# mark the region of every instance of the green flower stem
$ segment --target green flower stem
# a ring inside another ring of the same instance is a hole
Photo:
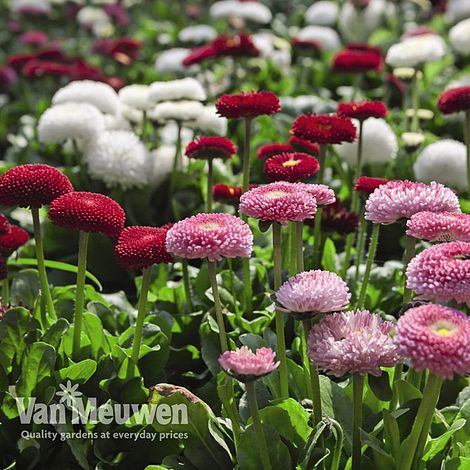
[[[212,212],[213,200],[212,192],[213,182],[213,159],[209,157],[207,164],[208,164],[207,183],[206,205],[206,208],[208,213]]]
[[[411,124],[411,131],[416,133],[419,132],[419,119],[418,115],[419,105],[419,89],[420,71],[416,69],[413,76],[412,87],[412,100],[413,114]]]
[[[338,470],[340,465],[341,455],[343,447],[344,435],[341,425],[337,421],[332,418],[328,418],[332,427],[336,433],[336,443],[334,449],[331,463],[330,470]]]
[[[85,285],[87,261],[87,249],[89,236],[89,232],[79,231],[79,238],[78,263],[78,268],[76,282],[76,296],[74,318],[74,330],[73,341],[72,356],[74,360],[78,360],[80,348],[82,324],[85,296]]]
[[[281,398],[288,398],[289,394],[288,381],[288,374],[286,354],[285,334],[284,329],[284,320],[282,312],[276,310],[275,317],[276,332],[278,349],[278,358],[280,362],[279,372],[280,378]],[[273,236],[273,247],[274,269],[274,291],[277,292],[281,285],[282,281],[282,264],[281,241],[281,225],[275,222],[272,224]]]
[[[8,277],[4,279],[2,283],[2,301],[3,305],[9,305],[9,281]]]
[[[306,319],[302,320],[304,336],[305,348],[304,353],[310,369],[305,373],[310,379],[307,386],[308,397],[313,401],[313,416],[315,425],[319,423],[322,419],[322,410],[319,375],[317,365],[309,360],[307,353],[308,336],[311,326],[311,319]]]
[[[145,140],[147,136],[147,128],[148,118],[147,111],[145,110],[143,110],[141,128],[141,139],[145,144]]]
[[[182,160],[181,155],[182,139],[181,141],[182,126],[181,122],[177,121],[177,134],[175,152],[171,177],[170,184],[170,197],[173,193],[175,188],[176,182],[176,177],[179,170],[180,172],[181,160]]]
[[[380,230],[380,224],[374,224],[370,242],[368,255],[365,272],[361,287],[359,298],[357,304],[356,309],[361,310],[364,306],[366,298],[368,284],[371,270],[377,248]]]
[[[247,397],[248,402],[253,423],[253,427],[255,431],[258,441],[259,448],[263,467],[264,470],[271,470],[271,466],[269,454],[266,440],[262,426],[258,408],[255,387],[255,382],[250,382],[245,384]]]
[[[289,276],[294,276],[297,272],[297,265],[296,267],[297,254],[296,233],[295,222],[292,221],[288,223],[289,248]]]
[[[414,461],[420,459],[429,430],[434,413],[439,397],[441,387],[444,379],[434,374],[429,374],[429,376],[411,432],[407,439],[407,443],[404,454],[399,466],[400,470],[410,470]]]
[[[356,248],[355,272],[355,276],[354,285],[356,286],[359,280],[360,271],[360,267],[362,263],[366,237],[368,224],[364,217],[364,213],[362,213],[361,217],[359,233]]]
[[[397,391],[395,387],[396,382],[401,379],[403,371],[403,364],[397,364],[394,369],[393,381],[392,384],[393,396],[391,402],[390,400],[389,409],[390,411],[394,411],[396,409],[398,402],[398,395]]]
[[[352,470],[361,470],[361,444],[360,429],[362,425],[362,404],[363,394],[364,376],[355,372],[352,376],[353,386],[353,433],[352,440],[353,438],[352,449]]]
[[[412,290],[406,288],[406,270],[409,263],[415,254],[416,239],[410,236],[406,235],[406,245],[404,257],[404,269],[403,273],[404,283],[404,288],[403,303],[411,301],[412,297]]]
[[[464,134],[466,146],[466,151],[467,171],[467,193],[470,194],[470,111],[466,111],[465,116],[464,130]]]
[[[304,271],[304,266],[303,243],[303,222],[301,221],[294,222],[295,226],[296,251],[296,272],[298,273]]]
[[[185,258],[181,260],[182,266],[183,284],[184,288],[186,304],[187,304],[188,312],[193,312],[193,308],[191,290],[189,272],[189,267],[188,262]]]
[[[38,270],[40,280],[42,295],[45,299],[48,314],[50,318],[54,320],[57,318],[49,286],[45,265],[44,253],[39,214],[39,208],[32,207],[31,209],[34,229],[35,245],[36,254]],[[49,322],[45,311],[41,311],[43,327],[45,328]]]
[[[320,267],[321,258],[321,241],[322,237],[321,230],[321,224],[322,208],[317,208],[317,211],[315,215],[314,230],[313,260],[313,268],[316,269]],[[325,168],[327,148],[327,144],[320,144],[320,153],[318,158],[320,165],[320,169],[318,175],[317,184],[322,184],[324,179]]]
[[[235,280],[233,266],[232,259],[228,258],[227,257],[227,262],[229,274],[229,285],[230,291],[232,295],[232,300],[235,312],[237,317],[241,316],[240,315],[240,311],[238,305],[237,295],[235,289]]]
[[[141,285],[138,305],[137,320],[135,326],[133,346],[131,355],[132,361],[129,365],[128,375],[129,375],[133,364],[137,365],[139,357],[144,321],[147,302],[148,294],[150,286],[151,274],[151,267],[143,269],[142,274],[142,280]]]
[[[221,350],[222,353],[228,350],[228,345],[224,322],[224,321],[219,293],[216,276],[217,272],[216,266],[216,262],[208,260],[209,273],[214,301],[214,305],[219,331],[219,335]]]
[[[243,275],[244,285],[245,313],[249,315],[253,310],[253,295],[251,278],[250,265],[250,258],[242,258]]]

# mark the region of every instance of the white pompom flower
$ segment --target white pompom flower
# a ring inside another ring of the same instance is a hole
[[[338,17],[339,11],[339,6],[335,2],[326,0],[321,0],[314,3],[309,7],[305,13],[304,17],[307,24],[323,26],[331,26],[335,25]]]
[[[446,20],[450,23],[454,23],[460,20],[470,17],[470,0],[448,0],[446,7]]]
[[[151,109],[155,106],[153,102],[149,99],[150,91],[149,86],[140,84],[134,84],[123,87],[119,90],[118,95],[121,103],[127,106],[140,110],[146,111]]]
[[[110,18],[106,12],[102,8],[90,6],[85,6],[79,10],[76,18],[78,23],[83,27],[89,29],[93,29],[99,25],[103,25],[110,24],[111,22]]]
[[[297,38],[301,40],[315,41],[319,43],[322,51],[331,51],[339,49],[341,46],[341,42],[338,33],[333,29],[329,27],[312,25],[304,28],[298,33]]]
[[[27,11],[35,12],[43,14],[49,14],[51,10],[50,2],[47,0],[13,0],[10,4],[10,8],[12,12],[16,13],[20,13]]]
[[[84,156],[84,161],[87,165],[88,172],[90,176],[102,181],[109,187],[120,187],[124,189],[129,189],[135,187],[143,187],[149,184],[153,166],[151,157],[145,146],[133,132],[122,130],[104,131],[93,141],[86,146]]]
[[[172,145],[161,145],[155,150],[151,152],[151,156],[153,163],[153,170],[150,183],[155,188],[159,186],[169,177],[172,172],[176,151],[176,147]],[[183,169],[188,163],[188,158],[183,155],[182,162]]]
[[[194,121],[187,124],[191,127],[199,130],[204,134],[214,134],[224,136],[227,132],[228,120],[225,118],[218,115],[215,105],[208,105],[203,108]]]
[[[256,1],[221,0],[214,3],[210,8],[209,13],[214,18],[225,18],[236,17],[251,21],[252,23],[266,24],[270,22],[272,18],[272,14],[269,8],[261,3]]]
[[[467,177],[466,148],[464,144],[458,141],[450,139],[445,139],[426,146],[418,156],[414,165],[414,171],[417,181],[428,183],[435,181],[455,189],[462,190],[467,190]]]
[[[369,118],[364,121],[363,126],[362,160],[364,164],[375,164],[386,163],[393,159],[395,159],[398,151],[398,140],[394,132],[384,119]],[[339,155],[350,164],[355,165],[357,154],[358,141],[351,143],[347,143],[340,145],[335,145],[335,148]],[[357,129],[359,125],[356,120],[352,120]]]
[[[38,135],[39,141],[47,144],[56,143],[62,143],[70,139],[82,140],[87,141],[94,139],[105,127],[103,115],[97,108],[90,104],[84,103],[67,102],[50,107],[41,115],[38,125]]]
[[[184,48],[170,48],[160,53],[157,57],[155,64],[155,68],[157,72],[162,73],[176,73],[192,71],[198,68],[196,66],[186,67],[183,62],[190,52],[190,49]]]
[[[150,86],[150,100],[155,103],[165,101],[188,100],[204,101],[207,97],[205,90],[199,81],[193,78],[189,78],[180,79],[180,80],[163,81],[153,82]]]
[[[111,115],[107,114],[103,115],[104,119],[104,126],[105,130],[132,130],[129,120],[126,119],[124,115]]]
[[[154,109],[149,112],[149,118],[156,121],[165,122],[172,120],[182,122],[194,121],[203,110],[204,106],[198,101],[166,101],[157,104]]]
[[[117,94],[111,86],[105,83],[91,80],[79,80],[71,82],[57,91],[52,98],[53,105],[68,102],[80,102],[92,104],[102,112],[109,114],[119,114],[120,110],[120,102]]]
[[[453,49],[463,56],[467,56],[470,55],[470,17],[460,22],[451,28],[449,32],[449,39]]]
[[[214,39],[217,35],[216,31],[211,25],[199,24],[201,25],[188,26],[182,29],[178,34],[178,38],[181,42],[198,44],[202,43],[209,42]]]
[[[409,37],[394,45],[388,50],[385,61],[393,67],[418,67],[426,63],[440,60],[446,53],[447,49],[444,41],[440,36],[433,34],[425,34],[417,36]]]

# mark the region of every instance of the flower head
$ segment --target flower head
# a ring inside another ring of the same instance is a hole
[[[8,233],[11,227],[11,226],[8,219],[5,215],[1,214],[0,215],[0,235]]]
[[[424,211],[414,214],[407,222],[407,235],[420,239],[428,240],[432,242],[444,242],[457,241],[470,242],[470,215],[461,213],[451,212],[443,212],[437,213]]]
[[[297,183],[297,188],[304,190],[314,196],[317,206],[324,206],[329,205],[335,203],[336,199],[335,193],[329,186],[322,184],[313,184]]]
[[[368,50],[348,49],[338,52],[333,58],[332,70],[336,72],[349,73],[363,73],[369,71],[380,71],[383,66],[383,60],[381,54],[374,51]]]
[[[274,221],[284,225],[289,221],[302,221],[313,218],[317,209],[316,201],[313,195],[308,192],[299,184],[284,182],[278,182],[257,187],[243,194],[240,199],[240,213],[255,218],[265,221]]]
[[[434,300],[438,302],[446,302],[454,300],[460,303],[464,302],[470,305],[470,243],[456,242],[438,244],[424,250],[418,255],[412,259],[408,266],[406,273],[407,280],[406,287],[413,290],[418,294],[418,299],[427,300]]]
[[[368,195],[372,194],[378,187],[388,183],[388,180],[384,179],[365,176],[360,176],[356,181],[354,189],[359,192]]]
[[[329,27],[315,25],[311,25],[302,29],[298,34],[296,39],[301,40],[315,41],[319,44],[322,51],[330,51],[338,49],[341,45],[341,41],[339,36],[337,32],[333,28]]]
[[[197,120],[204,108],[203,104],[196,100],[188,101],[165,101],[157,104],[155,108],[149,113],[149,117],[154,120],[164,122],[173,120],[174,121],[185,122]]]
[[[339,313],[325,316],[318,324],[313,327],[308,337],[307,354],[311,361],[317,364],[320,369],[334,376],[341,377],[348,373],[370,374],[376,376],[381,375],[380,367],[392,367],[400,361],[400,357],[391,335],[393,324],[387,321],[383,321],[379,315],[373,314],[368,311],[357,311],[353,312]]]
[[[347,285],[337,274],[327,271],[315,270],[300,273],[295,276],[288,279],[279,289],[276,294],[277,302],[284,308],[294,313],[304,314],[300,316],[307,316],[322,313],[330,313],[340,311],[346,308],[349,302],[351,296]]]
[[[124,229],[119,236],[115,249],[115,254],[119,263],[127,269],[143,269],[148,268],[154,264],[166,263],[173,262],[173,257],[166,251],[166,240],[167,230],[162,228],[139,226],[132,226]]]
[[[25,207],[33,207],[38,208],[44,205],[50,204],[53,200],[62,195],[73,191],[72,185],[65,175],[55,168],[44,164],[27,164],[14,167],[9,170],[0,177],[0,204],[10,207],[16,206]]]
[[[27,232],[20,227],[15,225],[11,225],[9,231],[0,235],[0,256],[7,258],[15,251],[19,248],[27,243],[30,237]]]
[[[248,257],[252,254],[253,236],[248,225],[239,218],[228,214],[215,213],[209,214],[201,213],[178,222],[167,233],[167,250],[178,257],[189,259],[207,259],[211,261],[218,261],[224,258]]]
[[[298,152],[290,152],[273,156],[266,160],[264,166],[264,173],[267,178],[272,181],[285,181],[294,182],[305,179],[313,175],[320,169],[320,165],[317,159],[310,155]]]
[[[309,114],[302,115],[295,120],[291,128],[291,132],[294,136],[321,144],[340,144],[344,142],[353,142],[356,138],[356,129],[349,118],[332,115],[316,115]]]
[[[243,192],[243,188],[238,186],[230,186],[222,183],[213,186],[212,191],[213,197],[215,201],[232,202],[230,203],[238,202]]]
[[[468,18],[453,26],[449,31],[449,39],[453,49],[463,56],[468,56],[470,53],[470,19]]]
[[[342,235],[356,232],[359,225],[359,216],[355,213],[348,210],[341,202],[338,200],[330,204],[322,210],[321,219],[321,225],[323,230],[329,232],[335,232]],[[309,222],[309,225],[314,225]]]
[[[265,347],[258,348],[254,354],[246,345],[233,351],[225,351],[219,358],[219,362],[222,368],[230,375],[242,382],[251,382],[268,374],[277,369],[280,363],[275,361],[275,354],[273,350]]]
[[[455,88],[451,88],[445,91],[439,96],[437,105],[440,111],[445,114],[450,114],[470,110],[470,86],[463,86]]]
[[[210,45],[214,50],[216,56],[225,56],[238,57],[247,56],[256,57],[260,55],[260,51],[255,45],[249,35],[245,33],[241,33],[234,36],[220,36],[214,39]]]
[[[433,182],[428,185],[423,183],[419,183],[407,181],[391,181],[379,187],[371,194],[367,200],[365,208],[365,218],[373,223],[388,224],[392,224],[403,218],[408,219],[414,214],[422,211],[441,212],[460,212],[459,200],[453,191],[441,184]]]
[[[237,151],[235,144],[230,140],[224,137],[214,136],[202,136],[204,137],[199,137],[189,143],[186,148],[185,155],[190,158],[199,159],[207,159],[220,158],[225,160],[231,158]]]
[[[385,104],[381,101],[365,101],[359,102],[340,103],[337,108],[337,115],[344,116],[357,119],[361,121],[371,117],[376,118],[384,118],[388,114],[388,110]]]
[[[407,310],[405,314],[399,318],[394,340],[400,354],[411,361],[411,365],[415,370],[420,371],[427,369],[431,372],[451,380],[455,374],[466,375],[470,372],[470,321],[464,313],[445,306],[429,304]]]
[[[184,79],[158,82],[154,82],[150,85],[149,98],[153,103],[164,101],[189,100],[200,101],[204,101],[207,97],[206,93],[200,82],[193,78],[184,78]]]
[[[249,119],[262,115],[271,115],[280,111],[281,109],[278,97],[274,93],[267,91],[259,91],[255,92],[243,92],[235,94],[221,96],[216,102],[217,113],[221,116],[230,119],[238,119],[242,118]]]
[[[267,144],[262,146],[258,148],[257,154],[257,158],[264,160],[279,154],[294,151],[290,144],[271,143],[273,144]]]
[[[150,90],[149,86],[140,84],[133,84],[124,87],[119,90],[118,95],[120,100],[123,104],[137,109],[146,111],[151,109],[154,107],[154,103],[151,102],[149,98]]]
[[[206,60],[211,59],[217,57],[217,52],[215,48],[210,44],[209,45],[193,48],[189,52],[185,53],[185,56],[182,62],[184,66],[188,67],[205,62]]]
[[[272,18],[272,14],[269,8],[265,5],[255,0],[219,0],[212,4],[209,11],[212,18],[238,18],[250,21],[256,23],[265,24],[270,22]]]
[[[98,193],[84,192],[71,192],[57,198],[51,203],[49,211],[49,219],[56,225],[72,230],[78,230],[86,232],[100,233],[114,238],[118,236],[124,227],[125,219],[125,213],[119,204],[112,199],[104,195]]]
[[[289,137],[288,144],[296,151],[306,153],[314,156],[318,156],[320,152],[320,148],[318,144],[313,143],[307,140],[295,136]]]

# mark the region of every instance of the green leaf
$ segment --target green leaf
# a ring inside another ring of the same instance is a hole
[[[453,423],[449,429],[438,437],[430,440],[427,444],[424,456],[422,458],[423,461],[428,461],[432,459],[440,452],[444,449],[451,438],[453,434],[464,427],[466,423],[466,419],[458,419]]]
[[[387,446],[390,454],[394,456],[398,456],[400,451],[400,433],[397,421],[395,417],[391,414],[389,410],[383,409],[384,431],[384,439]]]
[[[393,395],[388,374],[386,371],[383,371],[381,375],[377,377],[370,374],[368,376],[368,383],[370,388],[374,394],[379,400],[384,401],[389,401],[392,399]]]
[[[97,363],[91,359],[86,359],[82,361],[65,368],[59,369],[59,376],[62,382],[67,379],[73,381],[71,382],[82,384],[88,381],[88,380],[95,372],[97,367]]]
[[[327,238],[324,245],[324,249],[321,262],[322,265],[325,270],[333,272],[337,272],[336,259],[336,248],[334,242],[329,238]]]
[[[45,264],[46,268],[50,268],[59,270],[67,272],[77,273],[78,269],[77,266],[67,263],[49,260],[45,260]],[[33,258],[21,258],[17,259],[8,259],[8,265],[13,266],[37,266],[37,260]],[[102,286],[98,279],[90,272],[86,271],[86,275],[97,287],[101,292]]]
[[[70,326],[70,324],[64,318],[59,318],[49,327],[41,338],[41,342],[42,341],[51,345],[56,349],[58,348],[61,340],[63,336]]]
[[[13,276],[11,287],[11,303],[15,305],[23,305],[30,308],[34,307],[40,291],[40,285],[38,273],[36,270],[30,269],[25,269]]]
[[[417,399],[421,399],[422,393],[415,387],[408,382],[402,379],[401,379],[394,382],[394,387],[398,395],[400,403],[405,403],[409,401]]]
[[[260,220],[258,226],[260,231],[263,233],[267,232],[271,226],[273,222],[271,221],[266,221]]]

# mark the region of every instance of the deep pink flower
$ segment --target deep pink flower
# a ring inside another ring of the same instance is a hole
[[[308,314],[329,313],[335,312],[343,310],[348,306],[351,295],[347,285],[338,275],[332,272],[319,270],[312,270],[310,271],[302,272],[293,277],[289,278],[279,289],[276,294],[277,302],[284,308],[294,313]]]
[[[427,369],[431,372],[450,380],[453,378],[454,374],[463,375],[470,373],[470,321],[464,313],[445,306],[428,304],[407,310],[405,314],[399,318],[394,339],[400,353],[411,361],[411,365],[415,370],[420,371]]]
[[[228,119],[238,119],[242,118],[249,119],[262,115],[271,115],[281,111],[280,103],[278,97],[273,93],[269,91],[258,91],[254,92],[243,92],[229,95],[227,94],[220,97],[215,104],[219,115]]]
[[[424,211],[437,212],[460,212],[460,207],[458,198],[452,190],[439,183],[433,182],[429,184],[406,181],[402,181],[394,180],[378,187],[369,197],[366,202],[366,206],[365,219],[374,223],[387,224],[391,224],[396,222],[401,219],[409,219],[413,214]]]
[[[400,361],[400,356],[391,336],[391,332],[394,326],[391,322],[383,321],[379,315],[373,314],[368,311],[338,313],[325,316],[318,324],[313,327],[308,337],[308,356],[312,362],[316,363],[320,369],[333,376],[341,377],[348,373],[370,374],[376,376],[381,375],[381,367],[392,367]]]
[[[314,174],[320,169],[320,164],[316,158],[308,154],[297,152],[289,152],[273,156],[267,159],[264,164],[264,175],[271,181],[285,181],[294,182],[307,179]]]
[[[282,153],[288,152],[292,152],[293,150],[292,146],[288,144],[273,143],[271,144],[267,144],[262,146],[258,148],[257,154],[257,158],[263,160]]]
[[[267,347],[258,348],[254,354],[246,345],[233,351],[225,351],[219,358],[219,362],[222,368],[230,375],[242,382],[251,382],[268,374],[277,369],[280,363],[275,361],[275,354],[273,350]]]
[[[451,242],[435,245],[426,249],[411,260],[406,271],[407,287],[415,291],[418,299],[433,300],[440,302],[447,302],[453,300],[467,303],[470,307],[470,243],[458,242]]]
[[[303,152],[314,156],[318,156],[320,152],[320,148],[318,144],[309,141],[295,136],[289,137],[288,144],[295,150],[299,152]]]
[[[40,31],[29,31],[25,32],[19,36],[19,42],[25,45],[36,46],[41,46],[45,45],[48,41],[48,35]]]
[[[315,214],[317,206],[314,196],[297,184],[285,182],[278,182],[257,187],[243,194],[240,199],[240,213],[258,219],[265,221],[274,221],[284,225],[289,221],[302,221],[313,218]]]
[[[195,139],[188,144],[186,148],[185,155],[190,158],[199,159],[214,159],[212,158],[230,159],[237,151],[237,147],[232,141],[227,138],[218,136],[203,136]]]
[[[407,223],[407,235],[411,236],[415,238],[427,240],[433,242],[444,242],[457,241],[470,242],[470,215],[461,213],[449,212],[442,212],[438,213],[430,212],[419,212],[411,217]]]
[[[15,69],[9,66],[4,66],[0,67],[0,90],[5,90],[7,89],[17,81],[18,77],[16,72]]]
[[[167,250],[178,257],[189,259],[207,259],[211,261],[218,261],[223,258],[250,257],[253,243],[253,236],[248,225],[239,218],[228,214],[216,213],[209,214],[201,213],[178,222],[167,232]]]
[[[388,183],[389,180],[384,179],[365,176],[361,176],[356,181],[354,189],[359,192],[368,195],[372,194],[378,187]]]

